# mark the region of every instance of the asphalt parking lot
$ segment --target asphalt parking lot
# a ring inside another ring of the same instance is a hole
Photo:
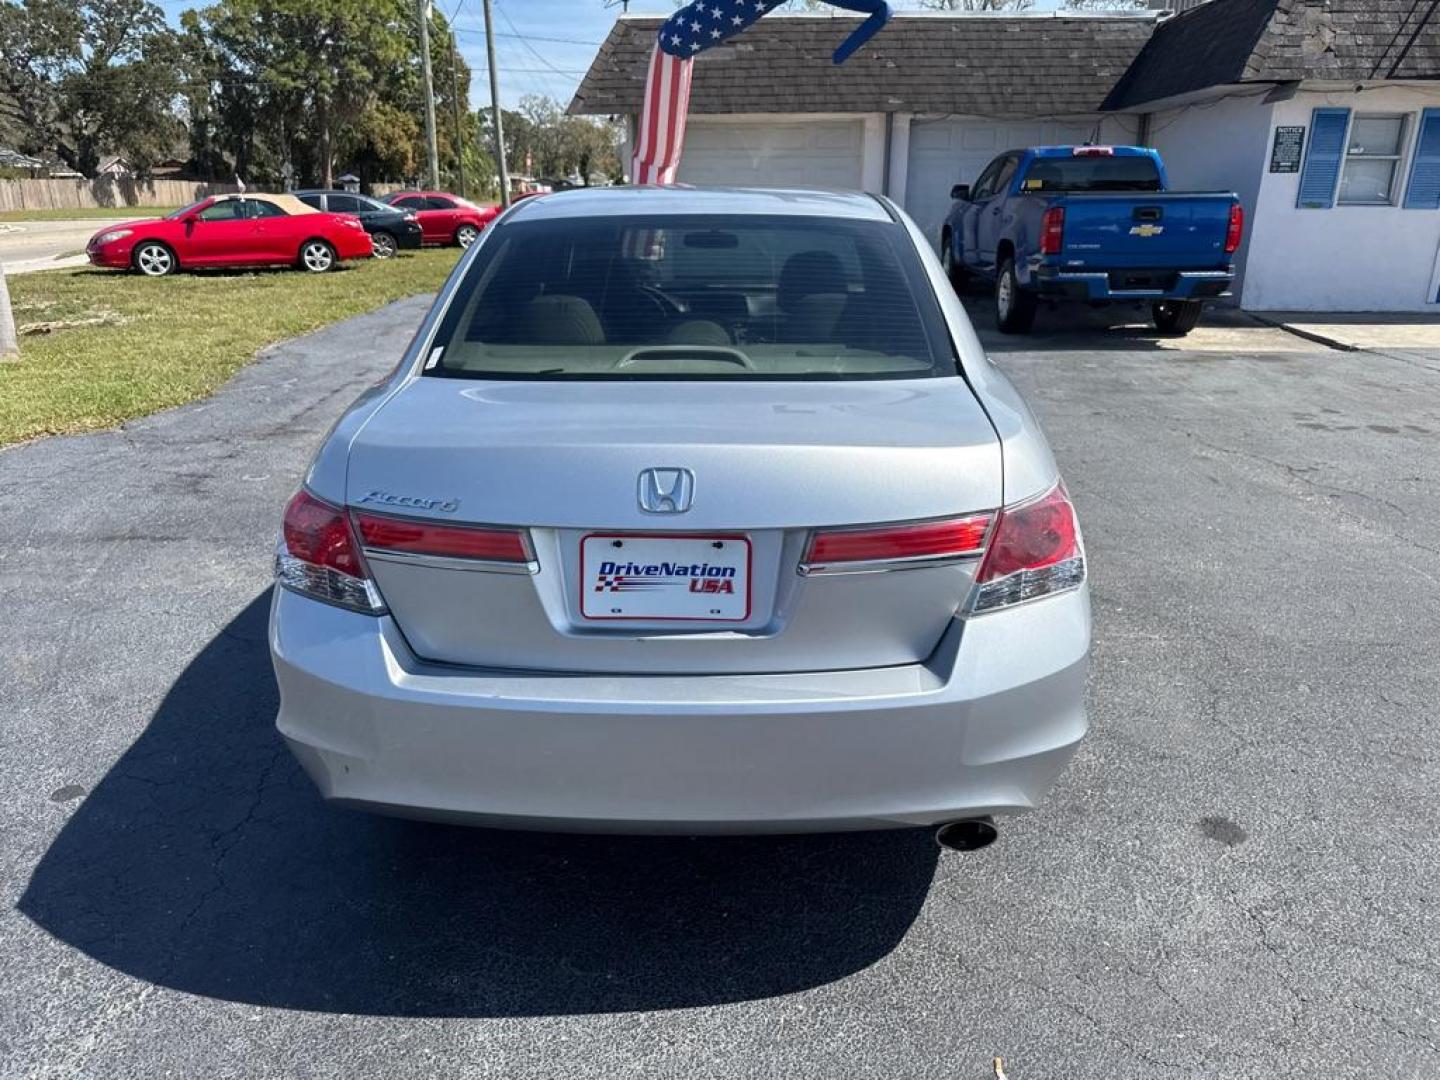
[[[941,856],[924,834],[706,840],[537,836],[439,828],[328,810],[276,740],[264,625],[275,519],[313,447],[346,402],[393,363],[425,305],[417,299],[271,350],[212,399],[104,433],[46,440],[0,453],[0,677],[6,708],[0,735],[0,1077],[759,1077],[990,1078],[998,1054],[1012,1080],[1355,1077],[1415,1080],[1440,1076],[1440,662],[1440,356],[1329,351],[1271,328],[1159,344],[1144,332],[1042,323],[1037,338],[989,340],[1043,421],[1080,510],[1090,552],[1096,625],[1091,736],[1047,804],[979,854]]]

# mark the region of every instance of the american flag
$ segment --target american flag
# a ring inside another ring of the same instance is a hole
[[[632,165],[633,184],[673,184],[682,153],[690,95],[693,58],[702,51],[724,43],[785,1],[781,0],[696,0],[677,11],[661,26],[650,61]],[[890,14],[886,0],[834,0],[835,5],[871,16],[835,52],[834,61],[839,64],[883,26]]]

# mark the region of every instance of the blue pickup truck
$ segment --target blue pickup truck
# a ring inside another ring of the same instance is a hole
[[[1243,211],[1234,193],[1184,193],[1170,191],[1163,163],[1155,150],[1141,147],[1085,145],[1020,149],[1004,153],[990,163],[973,185],[956,184],[940,240],[942,257],[952,283],[958,288],[971,276],[993,282],[997,322],[1004,333],[1027,333],[1041,298],[1103,304],[1149,304],[1155,324],[1163,334],[1186,334],[1197,324],[1204,300],[1226,295],[1233,279],[1233,259],[1243,228]]]

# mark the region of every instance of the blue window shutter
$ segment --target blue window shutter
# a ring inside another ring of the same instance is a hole
[[[1351,111],[1347,108],[1315,108],[1312,114],[1310,139],[1300,179],[1297,206],[1303,208],[1331,208],[1334,204],[1335,194],[1345,151],[1345,140]]]
[[[1440,208],[1440,108],[1425,108],[1422,113],[1404,204],[1405,208],[1430,209]]]

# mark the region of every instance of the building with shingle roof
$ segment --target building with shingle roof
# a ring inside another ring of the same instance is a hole
[[[831,52],[860,22],[848,16],[773,15],[696,59],[681,182],[854,187],[890,196],[938,241],[954,183],[971,183],[996,155],[1016,147],[1090,142],[1151,144],[1163,153],[1174,188],[1236,191],[1247,213],[1247,236],[1237,261],[1243,307],[1324,310],[1436,310],[1440,284],[1440,5],[1418,0],[1210,0],[1178,13],[902,13],[843,65],[831,63]],[[636,117],[641,108],[646,67],[661,18],[623,17],[612,28],[570,104],[571,113]]]

